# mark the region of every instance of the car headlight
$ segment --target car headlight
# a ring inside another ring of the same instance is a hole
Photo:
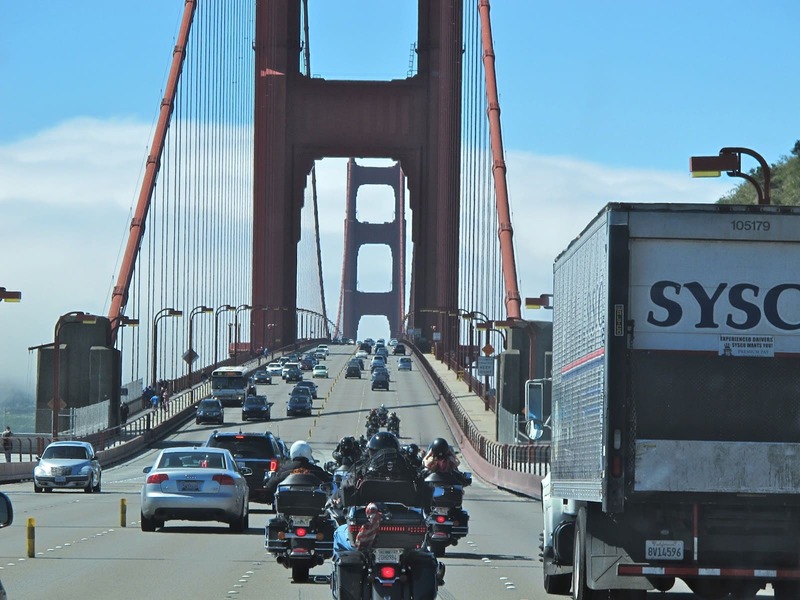
[[[49,473],[48,469],[45,468],[37,465],[34,469],[34,475],[37,476],[47,476]]]
[[[90,464],[86,464],[80,467],[80,474],[84,476],[85,476],[90,474],[92,470]]]

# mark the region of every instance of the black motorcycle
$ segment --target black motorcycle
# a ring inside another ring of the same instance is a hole
[[[292,581],[305,583],[308,579],[310,569],[323,563],[325,558],[330,558],[333,554],[333,535],[337,524],[330,517],[326,510],[326,505],[335,488],[333,484],[323,483],[315,476],[308,474],[290,474],[278,487],[275,494],[275,503],[276,517],[270,520],[266,529],[266,549],[276,557],[278,563],[292,570]]]
[[[340,552],[334,559],[331,586],[332,596],[338,600],[435,600],[444,570],[432,553],[423,549],[427,532],[425,517],[421,509],[412,507],[417,498],[416,490],[410,489],[407,482],[383,481],[364,481],[361,486],[360,495],[372,498],[394,498],[402,502],[380,502],[381,517],[373,540],[357,549]],[[348,535],[352,547],[356,548],[358,535],[362,528],[369,525],[366,506],[350,506],[347,512]]]
[[[366,426],[366,436],[368,439],[378,432],[380,427],[380,424],[377,418],[368,418]]]
[[[430,509],[426,511],[426,522],[427,526],[426,547],[437,557],[444,556],[446,547],[457,545],[460,539],[468,534],[469,514],[462,507],[464,487],[471,484],[471,473],[462,473],[431,473],[425,479],[425,483],[432,488],[432,499]]]
[[[399,438],[400,436],[399,430],[400,428],[400,420],[398,416],[393,412],[389,417],[387,423],[387,430],[392,433]]]

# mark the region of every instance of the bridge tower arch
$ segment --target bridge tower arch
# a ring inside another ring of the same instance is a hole
[[[326,157],[388,158],[398,161],[407,179],[412,216],[413,274],[411,305],[417,309],[455,309],[458,296],[458,269],[463,11],[462,0],[418,0],[418,74],[405,79],[388,81],[355,81],[309,78],[300,72],[301,0],[274,0],[256,3],[254,153],[253,307],[296,308],[296,262],[304,186],[314,160]],[[277,310],[275,338],[293,342],[296,329],[294,310]],[[266,340],[259,339],[268,311],[253,311],[254,346],[264,345]],[[416,327],[434,324],[430,314],[417,314]],[[441,333],[446,348],[452,332],[448,329]]]

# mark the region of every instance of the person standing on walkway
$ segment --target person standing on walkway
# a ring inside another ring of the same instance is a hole
[[[7,425],[2,435],[3,441],[3,448],[5,455],[5,459],[7,463],[11,462],[12,446],[12,442],[11,437],[13,434],[11,430],[10,426]]]

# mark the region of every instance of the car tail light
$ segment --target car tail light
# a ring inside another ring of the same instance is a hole
[[[269,470],[272,471],[277,471],[278,469],[278,461],[273,459],[273,460],[270,461]]]
[[[295,529],[295,534],[299,537],[305,537],[307,533],[307,529],[302,527],[299,527]]]
[[[394,566],[385,565],[380,568],[380,579],[394,579],[396,576],[396,570]]]
[[[446,521],[446,517],[443,515],[437,515],[435,519],[437,523],[445,523]]]
[[[170,479],[166,473],[155,473],[147,477],[146,484],[160,484],[164,481]]]
[[[217,482],[221,485],[234,485],[235,482],[232,476],[225,474],[217,474],[212,477],[213,480]]]

